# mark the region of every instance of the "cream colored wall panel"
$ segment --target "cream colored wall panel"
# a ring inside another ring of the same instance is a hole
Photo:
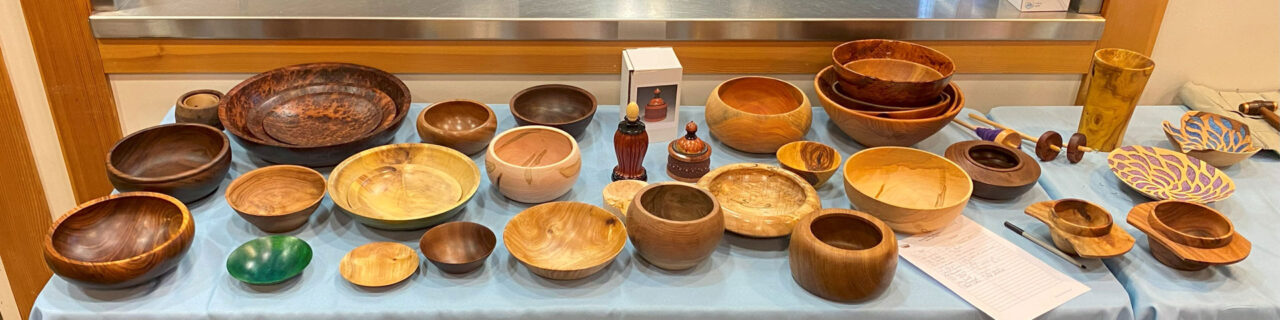
[[[15,301],[8,278],[4,276],[5,272],[4,266],[2,262],[0,262],[0,318],[5,319],[20,319],[20,313]]]
[[[1280,19],[1275,19],[1280,11],[1280,0],[1236,0],[1232,1],[1169,1],[1152,56],[1156,66],[1140,103],[1144,105],[1180,103],[1176,97],[1179,88],[1189,80],[1215,88],[1227,90],[1234,89],[1245,91],[1274,90],[1280,89]]]

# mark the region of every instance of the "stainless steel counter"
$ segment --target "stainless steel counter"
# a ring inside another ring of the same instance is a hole
[[[1024,14],[1004,0],[487,0],[114,0],[114,11],[110,0],[93,0],[99,10],[89,18],[94,34],[99,38],[274,39],[515,40],[843,40],[862,38],[885,38],[909,40],[1097,40],[1102,34],[1104,19],[1096,15],[1061,12]]]

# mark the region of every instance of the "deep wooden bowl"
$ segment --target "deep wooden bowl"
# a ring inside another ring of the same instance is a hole
[[[471,222],[457,221],[442,224],[428,230],[421,238],[419,243],[421,251],[428,260],[443,271],[449,273],[464,273],[469,272],[483,265],[484,261],[492,252],[496,245],[496,236],[487,226]]]
[[[1110,213],[1098,205],[1080,199],[1059,199],[1061,200],[1037,202],[1027,207],[1024,212],[1046,224],[1049,228],[1054,245],[1065,253],[1077,255],[1081,257],[1102,259],[1120,256],[1131,250],[1135,242],[1134,238],[1114,223]]]
[[[485,168],[489,180],[503,195],[512,200],[527,203],[539,203],[553,200],[567,193],[577,180],[581,169],[581,155],[577,142],[568,133],[555,128],[543,126],[524,126],[511,129],[501,133],[491,142],[485,158]]]
[[[583,133],[591,122],[597,108],[597,101],[591,93],[581,88],[573,86],[560,84],[550,84],[531,87],[518,92],[513,96],[509,105],[517,124],[521,126],[534,125],[550,126],[564,131],[576,139]]]
[[[1249,127],[1244,123],[1217,114],[1197,111],[1190,111],[1181,116],[1180,127],[1175,127],[1167,121],[1162,122],[1166,136],[1176,150],[1220,168],[1228,167],[1246,159],[1257,153],[1261,148],[1254,144]]]
[[[471,199],[478,189],[480,178],[479,169],[469,157],[455,150],[436,145],[416,143],[407,143],[377,147],[356,154],[341,163],[330,173],[327,187],[334,204],[365,225],[379,229],[398,230],[420,229],[443,222],[451,218]]]
[[[190,247],[194,234],[194,222],[186,206],[173,197],[153,192],[126,192],[90,200],[69,211],[52,224],[44,241],[43,250],[45,262],[53,272],[69,282],[85,287],[98,288],[121,288],[134,286],[151,280],[175,268]]]
[[[994,142],[979,140],[957,142],[949,147],[944,151],[944,156],[956,164],[971,177],[973,184],[973,195],[980,198],[1001,200],[1015,198],[1029,190],[1035,185],[1041,173],[1041,169],[1037,162],[1026,153]]]
[[[514,216],[507,224],[503,232],[504,244],[513,257],[528,267],[533,273],[546,278],[558,280],[571,280],[585,278],[607,267],[622,250],[627,240],[627,232],[620,220],[603,209],[589,204],[577,202],[552,202],[531,207]]]
[[[867,147],[890,146],[911,146],[938,132],[960,113],[965,103],[964,95],[953,82],[944,91],[952,96],[952,106],[945,112],[939,116],[917,119],[892,119],[843,107],[829,98],[833,95],[829,84],[837,79],[833,67],[826,67],[815,76],[815,88],[822,106],[839,129],[859,143]]]
[[[627,211],[635,195],[641,189],[648,185],[648,182],[637,180],[618,180],[608,184],[603,188],[602,193],[604,208],[614,214],[621,219],[625,220]]]
[[[863,150],[849,157],[844,166],[844,180],[846,196],[857,209],[871,214],[888,224],[895,231],[910,234],[923,233],[943,228],[961,214],[969,199],[973,189],[971,178],[967,173],[952,161],[925,151],[902,147],[877,147]]]
[[[308,266],[313,254],[312,247],[305,241],[296,237],[284,235],[271,235],[257,238],[246,242],[232,251],[229,255],[226,262],[226,269],[231,276],[245,283],[255,285],[269,285],[283,282],[299,275]]]
[[[694,267],[713,253],[723,237],[725,221],[720,209],[721,205],[712,194],[705,190],[689,184],[677,182],[664,182],[646,186],[637,192],[630,203],[626,220],[626,227],[632,244],[640,256],[653,265],[667,270],[681,270]]]
[[[215,192],[228,171],[232,159],[229,140],[221,131],[211,126],[192,123],[180,123],[154,126],[131,134],[118,141],[108,153],[106,166],[109,180],[116,189],[122,192],[135,191],[148,191],[166,194],[185,202],[192,202]]]
[[[362,150],[390,142],[408,112],[411,98],[408,88],[395,76],[371,67],[340,63],[312,63],[285,67],[264,72],[248,79],[236,86],[222,98],[219,108],[219,118],[228,131],[236,138],[237,142],[251,153],[269,162],[317,167],[333,165]]]
[[[417,119],[417,128],[420,138],[427,143],[442,145],[451,148],[468,155],[472,155],[485,149],[496,132],[496,117],[491,108],[480,102],[469,100],[450,100],[433,104],[425,108],[419,115]]]
[[[890,285],[896,270],[898,254],[894,233],[885,223],[866,213],[845,209],[824,209],[817,213],[807,216],[797,223],[791,237],[788,251],[790,268],[793,278],[801,287],[814,294],[826,299],[845,302],[865,300],[882,292]]]
[[[906,119],[917,119],[934,117],[944,113],[952,106],[952,98],[950,94],[944,92],[939,99],[935,102],[925,106],[905,108],[888,106],[870,103],[852,98],[845,95],[841,92],[837,82],[833,82],[828,98],[845,108],[851,109],[881,118]]]
[[[1229,198],[1235,192],[1235,184],[1229,176],[1207,163],[1175,151],[1159,148],[1134,145],[1117,148],[1108,154],[1108,165],[1117,178],[1138,192],[1154,200],[1179,200],[1200,203],[1210,203]]]
[[[832,58],[843,92],[856,99],[882,105],[903,106],[922,106],[935,102],[949,81],[955,70],[955,64],[947,55],[928,47],[908,42],[882,39],[866,39],[847,42],[836,47],[832,52]]]
[[[825,183],[835,172],[839,167],[842,158],[836,149],[819,142],[809,141],[796,141],[785,145],[777,151],[776,157],[782,167],[798,175],[815,188]]]
[[[750,76],[731,79],[719,84],[711,93],[706,102],[705,116],[712,135],[727,146],[741,151],[753,153],[772,153],[787,143],[802,140],[805,134],[809,131],[812,120],[812,112],[809,100],[801,90],[792,84],[775,78]]]
[[[1236,232],[1232,223],[1228,218],[1217,211],[1201,204],[1174,200],[1165,200],[1140,204],[1132,209],[1126,219],[1128,223],[1147,234],[1151,253],[1160,262],[1172,268],[1191,271],[1200,270],[1209,266],[1233,264],[1246,258],[1251,250],[1251,242]]]
[[[355,285],[366,287],[383,287],[398,283],[406,279],[417,271],[420,263],[417,252],[403,244],[392,242],[373,242],[358,247],[348,252],[341,260],[339,266],[339,271],[343,278]]]
[[[221,130],[223,127],[218,117],[218,106],[223,94],[217,90],[205,89],[200,89],[185,93],[178,98],[175,104],[175,120],[179,123],[198,123],[212,126]]]
[[[305,224],[324,198],[326,186],[324,176],[314,170],[302,166],[286,165],[275,165],[256,169],[242,175],[231,182],[225,193],[225,200],[239,216],[265,232],[275,233],[292,231]]]
[[[821,209],[820,199],[815,189],[799,176],[789,171],[775,166],[755,163],[740,163],[722,166],[703,176],[698,183],[699,187],[707,190],[716,197],[721,206],[725,220],[725,228],[732,232],[751,237],[778,237],[790,234],[795,223],[803,217]]]

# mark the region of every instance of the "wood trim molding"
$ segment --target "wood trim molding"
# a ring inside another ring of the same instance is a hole
[[[28,319],[34,301],[50,277],[51,272],[43,262],[42,243],[51,223],[50,211],[12,85],[7,68],[0,53],[0,145],[6,146],[6,156],[0,158],[0,177],[6,177],[0,186],[0,217],[0,255],[22,319]]]

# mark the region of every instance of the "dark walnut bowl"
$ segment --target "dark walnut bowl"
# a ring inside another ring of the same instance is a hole
[[[938,101],[943,89],[947,87],[956,67],[954,63],[947,55],[928,47],[908,42],[882,39],[868,39],[842,43],[831,52],[835,69],[840,79],[839,83],[844,93],[855,99],[877,104],[904,107],[924,106]]]
[[[419,243],[423,255],[433,264],[445,272],[457,274],[470,272],[482,266],[485,260],[492,252],[496,246],[496,237],[493,231],[483,225],[472,222],[456,221],[442,224],[432,228],[423,234]]]
[[[43,245],[45,261],[52,271],[69,282],[84,287],[106,289],[131,287],[147,282],[175,268],[190,247],[194,234],[194,222],[185,205],[172,197],[154,192],[127,192],[90,200],[71,210],[53,223]]]
[[[1037,162],[1026,153],[994,142],[978,140],[971,140],[953,144],[945,150],[944,156],[955,163],[969,175],[973,183],[973,195],[985,199],[1005,200],[1015,198],[1029,190],[1037,181],[1041,173],[1041,169]]]
[[[106,166],[109,180],[115,188],[122,192],[137,191],[148,191],[166,194],[185,202],[192,202],[215,192],[226,175],[231,163],[230,143],[222,131],[208,125],[189,123],[157,125],[142,130],[120,139],[108,153]]]
[[[576,139],[580,137],[589,125],[597,109],[597,100],[590,92],[578,87],[559,84],[549,84],[531,87],[523,90],[513,96],[510,103],[510,110],[519,126],[532,125],[540,125],[553,127],[565,131]]]

